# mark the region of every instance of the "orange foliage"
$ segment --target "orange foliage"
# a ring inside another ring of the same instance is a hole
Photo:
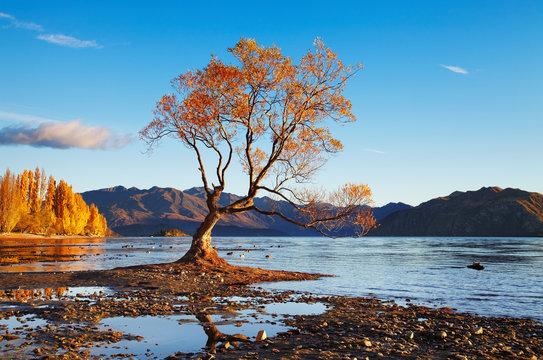
[[[19,179],[14,176],[8,169],[0,181],[0,232],[10,232],[17,224],[25,213],[25,206],[26,202],[19,188]]]
[[[80,194],[74,194],[71,187],[63,180],[57,185],[52,175],[48,180],[43,170],[36,168],[35,173],[28,169],[16,177],[7,170],[0,182],[0,231],[9,232],[13,230],[30,233],[60,234],[73,235],[105,235],[107,230],[107,224],[104,217],[100,214],[93,204],[94,210],[91,217],[91,211],[82,198]]]
[[[314,41],[315,48],[308,51],[296,65],[275,46],[268,47],[260,46],[253,39],[242,39],[229,51],[237,61],[237,65],[225,64],[214,56],[204,69],[189,71],[172,80],[173,94],[165,94],[156,105],[154,119],[139,135],[152,146],[165,137],[177,138],[195,153],[204,187],[207,193],[209,210],[213,217],[251,210],[282,217],[301,226],[314,228],[324,234],[349,222],[357,226],[356,235],[365,234],[373,225],[373,219],[366,205],[371,202],[371,194],[366,185],[348,185],[334,193],[326,195],[321,192],[312,197],[307,191],[296,192],[290,184],[308,182],[327,160],[329,156],[342,150],[341,141],[333,137],[328,127],[330,122],[347,123],[355,121],[350,102],[343,94],[347,81],[363,66],[345,66],[331,50],[319,39]],[[236,153],[248,177],[248,195],[225,207],[219,208],[216,201],[226,185],[227,170]],[[292,204],[306,215],[306,221],[288,218],[282,213],[255,208],[253,201],[259,191],[264,191]],[[215,154],[216,165],[206,172],[210,162],[209,151]],[[210,174],[216,181],[209,185]]]

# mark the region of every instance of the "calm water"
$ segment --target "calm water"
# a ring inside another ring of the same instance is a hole
[[[233,264],[265,268],[324,273],[337,276],[314,281],[277,283],[258,285],[268,289],[291,289],[316,293],[363,296],[372,295],[404,304],[410,302],[423,305],[452,307],[462,311],[488,316],[519,316],[543,320],[543,238],[381,238],[343,239],[335,240],[324,238],[270,238],[216,237],[213,244],[219,247],[219,254]],[[77,243],[77,259],[60,262],[36,262],[0,266],[0,272],[86,270],[91,269],[105,269],[120,266],[166,262],[179,258],[189,247],[190,238],[120,238],[99,242]],[[26,246],[33,251],[51,252],[50,246],[59,248],[59,244],[41,244]],[[465,267],[475,261],[481,263],[487,268],[481,272]],[[14,251],[12,243],[10,249],[0,244],[0,257],[9,255],[9,251]],[[62,244],[65,252],[70,244]]]

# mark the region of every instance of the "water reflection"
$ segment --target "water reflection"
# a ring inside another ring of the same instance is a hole
[[[267,335],[271,337],[276,336],[278,332],[290,330],[278,317],[282,315],[286,318],[295,315],[306,315],[323,313],[327,308],[321,303],[310,304],[289,302],[266,305],[266,310],[254,309],[260,300],[252,297],[253,304],[249,308],[233,313],[211,308],[188,315],[125,317],[121,316],[101,319],[99,325],[102,330],[120,331],[136,337],[137,341],[124,339],[112,345],[102,344],[93,347],[91,354],[98,356],[109,356],[120,353],[124,349],[138,358],[166,357],[180,351],[186,355],[204,350],[214,352],[216,347],[223,347],[227,342],[233,345],[237,343],[254,341],[260,331],[265,331]],[[292,309],[291,314],[281,313],[287,309]],[[221,298],[225,301],[231,298]]]
[[[0,290],[0,301],[5,302],[9,302],[13,301],[25,303],[29,301],[52,300],[61,300],[68,289],[67,287],[62,287],[58,288],[30,289],[14,289]]]
[[[45,240],[41,239],[2,239],[0,242],[0,265],[11,265],[19,271],[27,271],[25,263],[48,262],[58,262],[79,260],[87,256],[96,256],[105,253],[105,248],[94,245],[104,245],[107,239],[99,238],[94,239],[49,239]]]
[[[90,269],[84,261],[86,257],[103,255],[106,251],[103,245],[107,242],[105,238],[65,239],[31,239],[0,239],[0,270],[6,272],[18,272],[35,271],[36,264],[40,264],[41,271],[56,270],[55,265],[49,265],[43,263],[71,262],[78,261],[77,270],[85,270]]]
[[[206,348],[214,350],[216,346],[220,341],[224,347],[226,343],[233,342],[252,342],[247,336],[241,334],[237,334],[231,335],[223,333],[217,329],[210,315],[206,313],[202,312],[196,315],[196,317],[201,323],[205,333],[207,337]]]

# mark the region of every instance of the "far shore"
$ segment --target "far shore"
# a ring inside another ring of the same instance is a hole
[[[35,240],[39,239],[48,240],[55,239],[53,240],[62,239],[89,239],[104,238],[107,236],[89,235],[50,235],[40,234],[22,233],[13,232],[9,233],[0,233],[0,240],[15,240],[30,239]]]

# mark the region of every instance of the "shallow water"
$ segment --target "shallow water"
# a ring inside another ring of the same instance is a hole
[[[489,316],[519,316],[543,320],[543,238],[456,238],[416,237],[386,238],[370,237],[358,239],[332,239],[313,237],[280,237],[276,238],[218,237],[213,239],[220,255],[233,264],[273,269],[323,273],[337,276],[313,281],[277,283],[258,285],[270,289],[309,291],[313,293],[362,296],[374,295],[380,298],[393,299],[402,304],[409,302],[425,305],[454,307],[460,311]],[[50,261],[0,266],[0,272],[47,271],[58,271],[114,268],[120,266],[168,262],[178,259],[189,247],[190,238],[119,238],[100,243],[79,241],[71,246],[89,250],[68,261]],[[465,267],[475,261],[482,263],[486,268],[481,272]],[[71,247],[69,243],[55,242],[55,246]],[[5,253],[4,246],[0,244],[0,254]],[[12,252],[14,244],[10,244]]]
[[[254,341],[259,331],[264,330],[269,338],[290,329],[282,320],[293,315],[307,315],[320,314],[326,312],[326,306],[321,303],[299,303],[292,301],[262,305],[262,298],[233,298],[215,298],[216,303],[230,303],[234,301],[244,303],[247,308],[236,311],[222,312],[210,308],[212,324],[199,322],[195,316],[189,315],[147,316],[132,317],[118,316],[101,319],[96,325],[96,330],[121,332],[126,335],[132,335],[132,339],[126,338],[114,343],[97,342],[90,349],[90,354],[102,358],[117,358],[117,354],[129,354],[136,358],[162,359],[179,351],[186,354],[202,351],[208,339],[203,327],[213,325],[222,333],[231,335],[242,334]],[[27,340],[26,332],[38,327],[64,328],[70,324],[56,323],[30,315],[25,315],[0,319],[0,338],[0,359],[32,358],[36,355],[32,352],[39,346],[36,342],[23,343]],[[54,305],[55,301],[95,296],[99,292],[103,297],[113,293],[111,289],[95,287],[75,287],[73,288],[62,288],[62,296],[49,301],[46,306]],[[16,339],[5,339],[6,334],[16,334]],[[57,354],[61,354],[64,350],[58,349]],[[35,288],[36,292],[43,290]]]
[[[122,317],[106,318],[99,323],[102,328],[144,337],[141,341],[129,340],[122,340],[114,344],[93,349],[92,354],[97,355],[110,356],[125,349],[139,357],[162,358],[181,350],[185,353],[197,352],[204,348],[208,339],[204,331],[203,326],[195,317],[187,315],[172,315],[168,316],[143,316],[134,318]],[[235,313],[218,313],[210,316],[217,329],[226,334],[242,334],[254,340],[260,330],[266,331],[267,336],[272,337],[278,333],[290,329],[279,320],[282,315],[301,315],[322,314],[326,309],[325,305],[321,303],[310,304],[291,302],[273,303],[265,305],[264,309],[257,311],[253,308],[245,309]],[[251,303],[258,303],[258,298],[250,298]]]

